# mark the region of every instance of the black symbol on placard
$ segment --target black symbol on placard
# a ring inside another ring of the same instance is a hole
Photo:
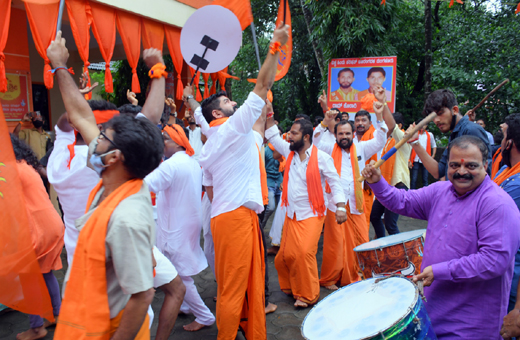
[[[205,34],[200,43],[200,44],[206,47],[203,56],[201,57],[196,54],[195,53],[190,62],[194,65],[196,65],[201,69],[206,70],[207,66],[208,66],[209,62],[206,58],[205,60],[204,57],[208,49],[210,49],[214,51],[218,48],[219,42],[213,39],[206,35]]]

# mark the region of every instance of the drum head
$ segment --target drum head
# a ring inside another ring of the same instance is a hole
[[[310,311],[303,322],[301,329],[304,338],[313,340],[348,339],[364,339],[376,335],[390,327],[406,316],[416,303],[418,298],[418,294],[414,284],[407,279],[392,277],[376,283],[374,278],[352,284],[334,292],[325,298]]]
[[[371,241],[360,245],[353,249],[353,250],[357,252],[378,249],[397,244],[399,244],[421,237],[426,231],[426,229],[419,229],[421,230],[416,230],[397,234],[377,239]]]

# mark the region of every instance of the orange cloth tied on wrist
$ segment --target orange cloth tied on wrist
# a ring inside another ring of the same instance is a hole
[[[155,64],[150,70],[148,74],[151,79],[155,78],[168,77],[168,72],[164,71],[166,70],[166,66],[164,64],[158,63],[159,64]]]
[[[94,110],[93,112],[96,120],[96,124],[102,124],[109,121],[112,118],[117,115],[119,115],[119,111],[115,110]],[[76,144],[76,139],[73,143],[68,145],[67,147],[69,151],[70,156],[67,168],[70,169],[71,162],[75,155],[74,148]],[[75,131],[75,138],[77,135],[77,131]]]
[[[187,155],[192,156],[193,156],[195,152],[186,136],[185,132],[182,127],[176,124],[174,124],[170,126],[165,126],[164,130],[162,131],[166,132],[175,143],[185,148],[186,152]]]
[[[81,339],[108,340],[111,336],[111,321],[107,290],[106,267],[106,236],[109,221],[113,212],[120,202],[128,197],[137,193],[142,188],[143,179],[133,179],[120,186],[99,204],[80,232],[74,258],[74,263],[71,269],[55,332],[54,339],[59,340]],[[88,211],[96,195],[103,185],[101,180],[90,193],[86,211]]]
[[[324,198],[323,189],[321,185],[321,177],[318,164],[318,149],[313,144],[310,158],[308,164],[306,173],[307,185],[310,206],[314,214],[316,214],[320,217],[325,215],[326,208]],[[288,206],[288,196],[287,196],[290,167],[295,153],[292,151],[287,158],[286,169],[283,181],[282,206]]]
[[[349,150],[352,170],[355,193],[356,207],[357,210],[362,213],[364,209],[363,208],[363,192],[361,184],[357,179],[360,175],[358,160],[357,155],[356,147],[353,142]],[[331,157],[332,156],[334,163],[334,165],[340,177],[341,177],[342,167],[342,149],[335,143]],[[326,183],[326,192],[330,194],[331,189],[328,183]]]

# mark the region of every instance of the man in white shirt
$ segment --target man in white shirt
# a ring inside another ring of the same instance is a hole
[[[191,115],[187,115],[186,118],[189,124],[188,130],[189,132],[189,141],[194,150],[195,154],[192,156],[194,160],[198,161],[199,157],[201,151],[203,146],[201,128],[196,125],[195,117]]]
[[[412,149],[409,165],[411,169],[411,189],[416,189],[417,187],[416,183],[418,177],[418,173],[421,172],[422,176],[423,187],[428,186],[428,171],[423,165],[421,160],[417,154]],[[419,131],[419,143],[428,153],[433,158],[435,158],[436,150],[436,143],[433,134],[429,132],[425,129]]]
[[[196,331],[215,322],[215,318],[207,306],[203,302],[191,277],[198,274],[206,268],[208,264],[200,245],[200,235],[202,224],[201,205],[202,183],[202,171],[197,161],[192,158],[194,151],[189,142],[182,127],[175,124],[171,126],[166,126],[163,131],[165,161],[144,179],[150,190],[157,194],[157,213],[158,218],[157,241],[157,247],[173,263],[186,287],[186,293],[181,311],[192,313],[197,317],[192,323],[184,326],[186,331]]]
[[[264,269],[263,248],[257,214],[263,211],[264,207],[260,179],[260,155],[255,139],[253,126],[262,113],[268,89],[273,85],[280,46],[284,46],[288,38],[288,26],[279,26],[274,32],[270,51],[258,75],[257,82],[253,91],[241,107],[236,111],[236,104],[222,93],[218,93],[207,98],[202,104],[202,113],[210,128],[199,123],[208,138],[202,149],[199,160],[204,172],[203,183],[211,203],[211,226],[215,250],[215,273],[218,286],[217,293],[217,315],[218,339],[235,339],[239,325],[243,328],[247,339],[266,339],[266,333],[264,299]],[[199,106],[191,94],[185,98],[192,110]],[[197,118],[197,109],[194,114]]]
[[[266,123],[266,137],[278,152],[287,159],[284,177],[282,200],[287,209],[280,249],[275,259],[275,265],[277,270],[281,290],[295,298],[295,307],[307,307],[317,302],[320,289],[316,256],[319,241],[326,211],[326,203],[324,195],[326,180],[332,189],[331,204],[336,205],[336,222],[341,223],[346,222],[345,196],[337,173],[332,158],[312,144],[313,126],[308,120],[297,120],[290,129],[289,142],[284,141],[280,136],[271,116]]]
[[[347,199],[347,221],[339,226],[334,219],[335,205],[330,203],[330,195],[324,231],[323,258],[320,284],[331,290],[337,290],[339,285],[344,286],[357,281],[360,279],[358,272],[359,268],[357,258],[353,250],[356,246],[369,241],[368,229],[365,208],[363,201],[363,183],[357,182],[366,161],[383,149],[387,138],[388,126],[395,127],[395,122],[390,112],[383,114],[384,103],[374,102],[374,108],[377,119],[374,125],[374,138],[366,141],[359,141],[355,145],[354,140],[354,124],[349,121],[342,121],[335,126],[334,143],[327,142],[324,138],[330,131],[314,140],[319,149],[332,156],[335,167],[341,178],[341,184]],[[331,112],[327,112],[325,119],[315,130],[324,131],[326,125],[333,120],[334,116]],[[381,93],[383,96],[385,90],[381,89]]]

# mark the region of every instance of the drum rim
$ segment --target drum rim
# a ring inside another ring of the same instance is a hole
[[[378,240],[379,239],[375,239],[366,243],[362,244],[358,246],[353,249],[355,252],[360,252],[376,250],[388,247],[390,246],[402,244],[402,243],[410,241],[417,239],[422,236],[427,229],[417,229],[419,230],[415,230],[402,233],[398,234],[390,235],[388,236],[400,235],[404,235],[408,233],[417,233],[421,231],[423,233],[419,234],[418,234],[413,237],[411,237],[398,241],[394,243],[390,243],[383,246],[375,246],[370,248],[358,249],[362,246],[374,241]]]
[[[381,279],[379,278],[370,278],[365,280],[361,280],[340,288],[327,296],[322,300],[317,303],[313,307],[307,314],[304,319],[300,327],[300,331],[302,336],[305,340],[312,340],[305,336],[303,328],[306,321],[309,316],[312,312],[319,304],[340,291],[346,288],[359,283],[364,282],[371,280]],[[409,315],[411,313],[412,313],[414,308],[418,302],[419,298],[419,294],[417,286],[409,279],[405,277],[388,277],[388,279],[395,278],[400,279],[404,279],[410,282],[414,286],[415,290],[415,295],[414,299],[412,303],[409,307],[404,315],[403,315],[395,322],[386,328],[385,330],[392,327],[396,325]],[[368,340],[381,333],[379,331],[378,333],[374,333],[366,336],[357,340]]]

